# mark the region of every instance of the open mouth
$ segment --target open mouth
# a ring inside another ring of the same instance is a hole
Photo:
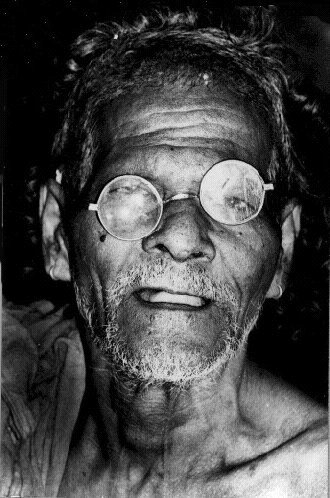
[[[164,305],[167,307],[181,307],[179,308],[186,307],[198,309],[202,308],[208,305],[210,301],[200,296],[192,295],[184,293],[178,293],[162,289],[143,288],[134,293],[138,300],[146,304],[153,305]]]

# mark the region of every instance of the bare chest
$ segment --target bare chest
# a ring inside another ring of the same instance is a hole
[[[214,467],[202,469],[197,465],[182,465],[181,469],[179,463],[174,466],[156,463],[148,468],[141,469],[138,465],[123,465],[114,473],[110,467],[104,468],[101,472],[90,474],[88,478],[75,472],[71,474],[71,478],[61,490],[61,496],[75,496],[88,497],[92,496],[120,498],[130,497],[145,498],[206,498],[210,497],[233,498],[306,498],[327,497],[326,483],[320,482],[326,478],[318,473],[318,469],[310,468],[308,477],[302,475],[302,468],[296,455],[285,452],[279,452],[278,454],[255,460],[233,469],[221,470]]]

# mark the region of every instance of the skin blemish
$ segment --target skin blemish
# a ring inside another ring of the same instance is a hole
[[[208,74],[206,73],[203,74],[204,85],[207,86],[209,84],[209,80],[210,78]]]
[[[99,238],[99,239],[101,242],[105,242],[106,238],[106,234],[102,234]]]

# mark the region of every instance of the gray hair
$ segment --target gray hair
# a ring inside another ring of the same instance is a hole
[[[196,13],[190,10],[185,13],[158,12],[149,17],[142,16],[133,24],[100,24],[80,36],[72,46],[72,57],[68,63],[69,71],[65,79],[72,89],[64,111],[63,125],[56,138],[53,149],[56,163],[63,171],[63,182],[65,190],[70,193],[70,199],[76,198],[88,180],[92,172],[98,152],[97,136],[95,132],[98,116],[103,107],[119,97],[149,84],[161,84],[165,80],[178,78],[188,85],[198,83],[206,72],[211,76],[212,84],[229,86],[230,90],[249,100],[270,126],[273,140],[272,160],[268,170],[269,179],[277,182],[278,202],[282,208],[290,194],[291,185],[298,190],[303,188],[303,179],[298,170],[292,144],[291,137],[285,115],[284,103],[288,89],[288,77],[281,60],[281,48],[271,40],[274,29],[274,16],[272,9],[254,8],[241,9],[240,21],[232,25],[223,20],[215,25],[201,21]]]

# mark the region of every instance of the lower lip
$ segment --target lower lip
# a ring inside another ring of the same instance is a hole
[[[210,307],[212,303],[208,302],[200,307],[197,307],[180,303],[176,304],[177,303],[158,302],[154,303],[147,301],[143,300],[140,296],[138,292],[136,292],[132,295],[134,295],[138,302],[151,309],[164,309],[173,310],[188,311],[192,311],[196,312],[203,311]]]

